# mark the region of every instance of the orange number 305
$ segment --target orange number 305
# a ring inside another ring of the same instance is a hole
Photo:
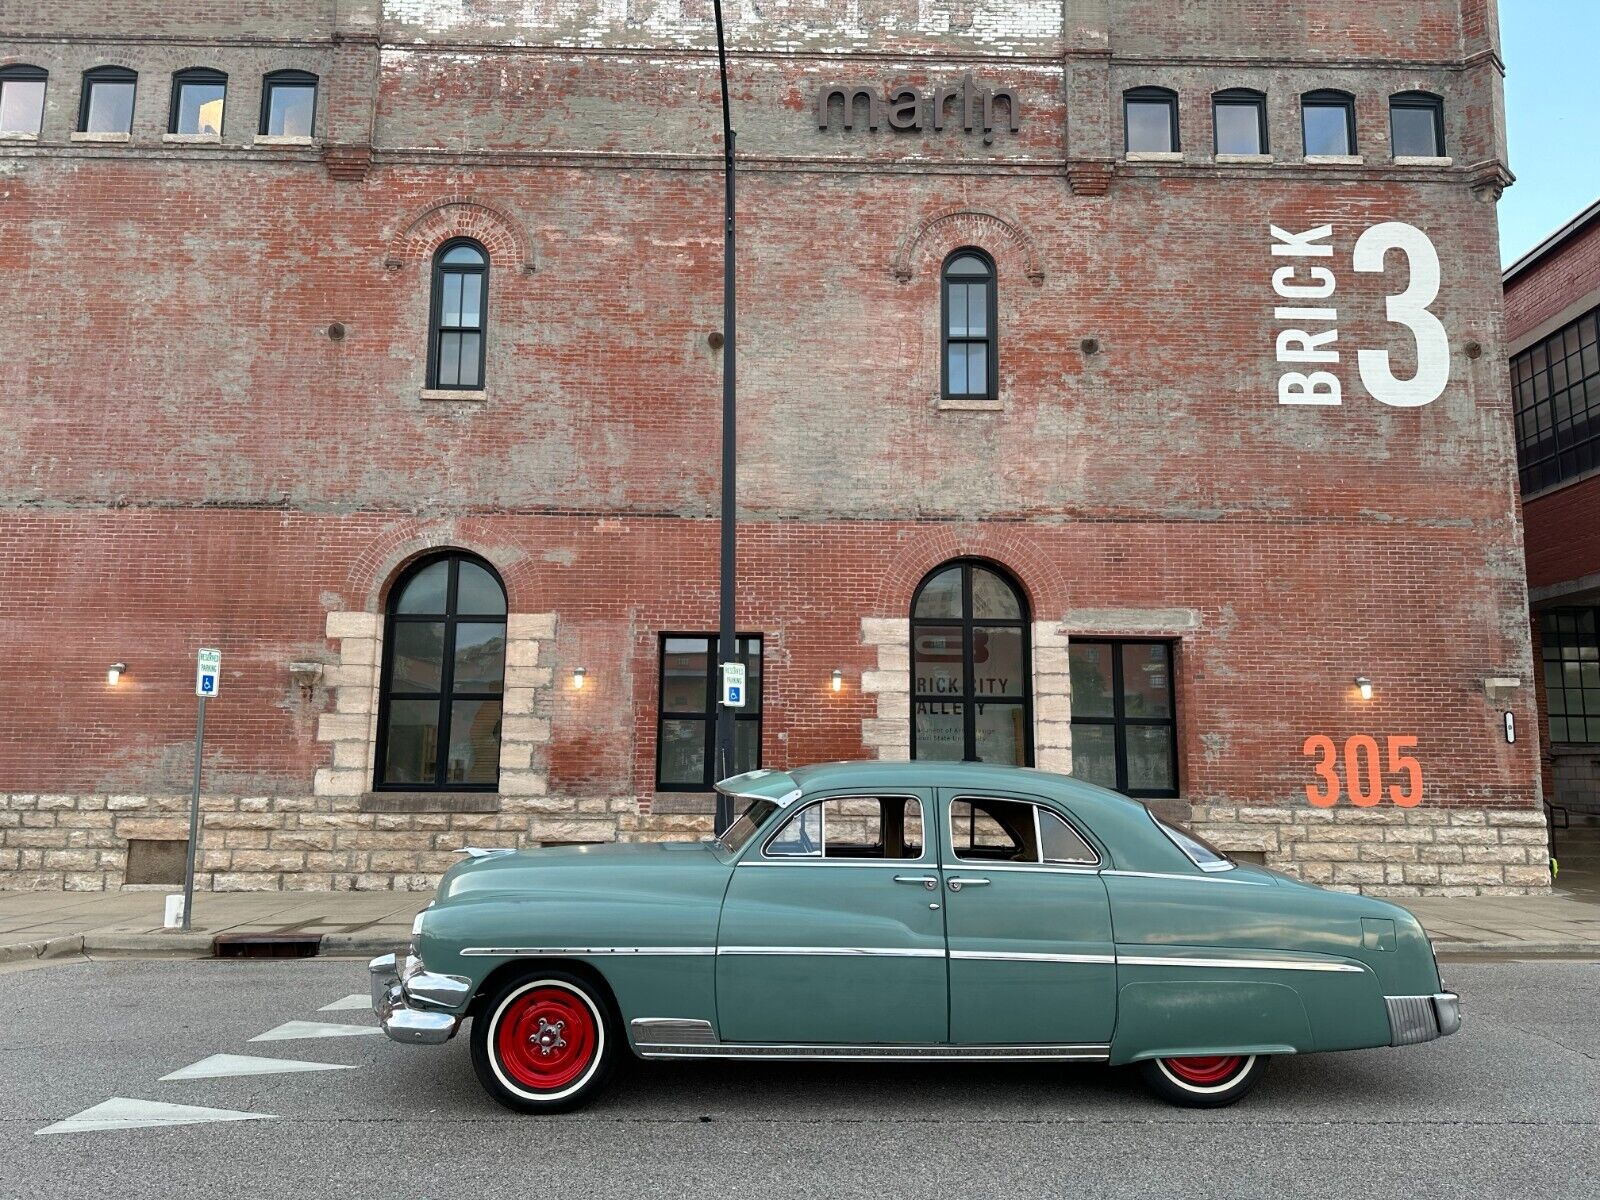
[[[1385,786],[1377,739],[1360,733],[1345,740],[1342,756],[1334,740],[1326,735],[1312,735],[1305,740],[1302,751],[1305,756],[1314,758],[1313,769],[1321,783],[1306,784],[1307,800],[1316,807],[1331,807],[1337,804],[1342,791],[1347,790],[1351,802],[1358,807],[1372,807],[1379,804]],[[1417,736],[1388,736],[1386,740],[1388,776],[1403,778],[1404,784],[1392,782],[1387,785],[1388,798],[1399,807],[1414,807],[1420,804],[1423,791],[1423,775],[1420,763],[1410,752],[1418,746]],[[1338,768],[1343,765],[1343,782]]]

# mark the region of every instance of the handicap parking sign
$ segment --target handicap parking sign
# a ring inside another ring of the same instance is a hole
[[[201,649],[198,653],[196,685],[196,696],[207,697],[216,695],[219,687],[221,657],[219,649]]]

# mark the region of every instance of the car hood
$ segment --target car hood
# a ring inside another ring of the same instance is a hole
[[[443,901],[473,894],[512,891],[571,890],[587,886],[616,890],[642,874],[693,872],[725,873],[727,868],[704,842],[664,842],[660,843],[603,843],[533,849],[466,859],[450,868],[441,881],[436,898]],[[630,875],[618,877],[623,870]]]

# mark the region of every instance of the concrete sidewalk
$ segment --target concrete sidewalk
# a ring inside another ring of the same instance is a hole
[[[168,955],[194,957],[211,955],[216,935],[319,934],[321,956],[370,956],[405,946],[413,917],[430,899],[426,892],[302,892],[201,893],[196,896],[194,928],[188,934],[162,928],[165,890],[102,893],[0,892],[0,963],[77,954]],[[1600,895],[1560,891],[1545,897],[1418,899],[1406,903],[1429,931],[1442,958],[1563,956],[1600,957]]]

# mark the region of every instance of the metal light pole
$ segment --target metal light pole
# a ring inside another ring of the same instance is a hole
[[[722,406],[719,633],[718,639],[719,685],[722,663],[738,662],[735,619],[737,502],[736,474],[735,275],[735,137],[731,123],[724,26],[721,0],[713,0],[720,76],[725,166],[723,375]],[[714,755],[715,777],[720,780],[735,774],[735,723],[733,710],[720,702],[720,685]],[[719,834],[733,822],[732,801],[718,792],[714,826]]]

